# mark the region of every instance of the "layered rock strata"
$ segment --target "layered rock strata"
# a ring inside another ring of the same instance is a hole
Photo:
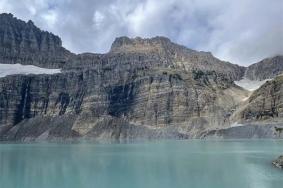
[[[246,68],[219,60],[210,53],[206,52],[199,52],[174,43],[164,37],[155,37],[150,39],[119,37],[113,43],[109,52],[105,54],[99,54],[87,53],[76,55],[63,48],[59,37],[39,29],[31,22],[24,22],[15,18],[9,14],[1,14],[0,19],[0,63],[15,63],[28,64],[50,68],[61,68],[61,73],[48,75],[11,75],[0,79],[0,140],[7,140],[61,139],[74,138],[121,139],[156,138],[197,138],[215,134],[215,130],[230,130],[231,125],[237,121],[253,121],[282,116],[281,103],[282,90],[280,78],[268,83],[258,90],[254,92],[248,100],[250,93],[234,84],[234,80],[239,80],[244,76]],[[262,135],[273,135],[272,128],[268,132],[258,131]],[[216,135],[221,135],[222,131],[218,131]],[[265,101],[263,106],[263,97]]]

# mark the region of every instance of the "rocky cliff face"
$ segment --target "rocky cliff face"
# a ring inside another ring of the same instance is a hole
[[[60,38],[48,32],[41,30],[34,25],[32,21],[25,22],[16,18],[11,14],[0,14],[0,63],[13,64],[17,63],[24,64],[29,64],[41,66],[41,67],[54,68],[62,67],[70,57],[72,54],[68,51],[62,47],[62,43]]]
[[[258,89],[251,94],[251,96],[240,105],[239,105],[237,110],[230,116],[230,121],[235,123],[235,127],[227,128],[222,128],[215,130],[210,130],[201,134],[200,137],[209,138],[274,138],[283,138],[283,102],[282,98],[283,94],[283,75],[277,77],[270,81],[268,81]]]
[[[260,80],[271,79],[283,73],[283,58],[282,54],[271,58],[267,58],[263,60],[248,67],[245,75],[248,79],[253,80]]]
[[[211,53],[207,52],[199,52],[171,42],[168,38],[162,37],[157,37],[149,39],[136,38],[132,39],[125,37],[121,37],[116,39],[112,45],[111,49],[109,54],[116,56],[126,55],[127,56],[141,56],[136,61],[144,60],[151,61],[148,66],[151,66],[177,69],[187,71],[200,70],[204,72],[215,72],[219,74],[225,75],[229,80],[238,80],[242,78],[244,74],[245,68],[240,66],[224,62],[214,57]]]
[[[112,45],[110,52],[105,54],[93,54],[89,53],[74,55],[62,48],[60,39],[52,34],[41,31],[30,22],[26,23],[17,19],[10,15],[0,15],[0,21],[6,24],[0,26],[0,35],[3,39],[1,44],[0,63],[17,63],[38,65],[44,67],[62,67],[62,73],[51,75],[11,75],[0,79],[0,140],[17,140],[67,138],[79,137],[113,139],[152,138],[192,138],[197,137],[212,129],[229,127],[233,123],[230,118],[242,103],[244,98],[248,97],[249,93],[241,88],[236,86],[233,81],[242,79],[246,68],[218,60],[211,53],[195,51],[174,43],[163,37],[157,37],[148,39],[121,37],[116,39]]]
[[[248,102],[244,108],[240,113],[240,118],[247,121],[256,121],[272,119],[279,118],[277,119],[283,118],[283,97],[282,99],[283,93],[283,75],[281,75],[270,81],[268,81],[251,95],[247,102]]]
[[[150,137],[169,136],[192,137],[194,133],[208,128],[228,125],[227,116],[238,103],[238,99],[231,96],[227,93],[245,93],[240,89],[234,88],[231,83],[227,84],[227,80],[216,75],[209,75],[183,72],[173,69],[156,69],[149,70],[137,69],[130,72],[117,72],[113,75],[113,71],[103,67],[99,69],[69,72],[55,75],[27,76],[10,76],[0,79],[0,112],[2,139],[20,139],[30,137],[35,138],[45,136],[52,137],[55,130],[57,136],[78,136],[116,138]]]

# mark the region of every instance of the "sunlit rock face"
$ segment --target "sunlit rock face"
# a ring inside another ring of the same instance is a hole
[[[133,39],[126,37],[120,37],[115,40],[112,45],[110,52],[111,55],[120,56],[122,55],[138,59],[134,56],[138,56],[140,59],[138,60],[147,59],[153,61],[148,65],[152,67],[155,66],[169,68],[167,67],[186,71],[199,70],[206,72],[215,72],[218,74],[226,75],[227,79],[234,80],[240,80],[244,74],[245,68],[237,65],[231,64],[227,62],[221,61],[213,56],[210,52],[199,52],[171,42],[168,38],[162,37],[156,37],[149,39],[143,39],[138,37]]]
[[[4,138],[17,139],[28,137],[38,137],[45,134],[52,136],[54,132],[59,136],[65,136],[66,129],[77,134],[66,134],[70,135],[89,136],[113,138],[132,138],[132,134],[138,137],[160,137],[180,137],[188,137],[192,134],[210,127],[223,126],[227,123],[224,114],[228,114],[239,101],[226,93],[229,91],[241,94],[243,90],[237,89],[233,90],[230,85],[226,85],[226,80],[219,79],[215,82],[215,78],[203,77],[194,78],[192,74],[163,69],[162,71],[158,70],[137,71],[133,73],[115,74],[111,71],[102,71],[92,70],[69,72],[53,75],[8,76],[0,80],[1,96],[0,112],[2,131]],[[61,120],[68,119],[68,121]]]
[[[0,81],[0,139],[7,140],[68,138],[79,137],[110,139],[161,138],[194,138],[209,130],[229,127],[234,123],[231,118],[250,93],[234,84],[235,80],[240,80],[244,75],[246,68],[226,62],[221,61],[208,52],[198,52],[171,42],[168,38],[158,37],[149,39],[121,37],[114,41],[109,52],[105,54],[97,54],[87,53],[75,55],[62,48],[60,39],[50,33],[40,31],[30,22],[26,23],[3,13],[0,18],[7,26],[0,27],[21,33],[38,33],[34,36],[31,34],[23,40],[23,34],[19,35],[18,43],[10,35],[4,34],[5,43],[14,45],[7,45],[1,44],[0,48],[7,48],[9,53],[0,55],[1,63],[7,63],[7,59],[11,59],[13,64],[24,56],[29,58],[21,63],[48,68],[57,68],[48,71],[61,71],[48,74],[37,69],[37,74],[30,72],[25,72],[15,75],[5,75]],[[42,42],[45,34],[49,42]]]

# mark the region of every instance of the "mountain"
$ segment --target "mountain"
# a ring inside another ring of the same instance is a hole
[[[278,55],[270,58],[267,58],[259,62],[249,66],[246,71],[246,73],[245,75],[248,79],[253,80],[260,80],[271,79],[281,74],[283,74],[283,57],[282,55]]]
[[[282,99],[283,93],[283,75],[281,75],[270,81],[268,81],[262,86],[252,94],[248,101],[248,103],[245,107],[244,110],[242,110],[240,114],[242,119],[251,121],[252,120],[265,120],[277,118],[279,119],[282,118],[281,121],[283,121],[283,97]]]
[[[199,52],[171,42],[168,38],[162,37],[157,37],[149,39],[143,39],[138,37],[133,39],[126,37],[120,37],[115,40],[111,47],[110,54],[123,54],[136,55],[157,56],[155,59],[154,66],[163,67],[171,67],[177,69],[181,69],[186,71],[199,70],[206,72],[215,72],[219,74],[226,74],[227,78],[234,80],[240,80],[244,73],[245,68],[240,66],[224,62],[216,58],[209,52]]]
[[[201,137],[234,138],[283,138],[283,128],[282,124],[283,120],[283,80],[283,74],[270,81],[268,81],[258,89],[252,93],[250,97],[245,101],[231,117],[231,121],[236,122],[234,127],[215,130],[211,130],[202,134]]]
[[[275,56],[263,60],[246,68],[244,79],[234,82],[245,88],[258,88],[254,90],[251,90],[248,98],[241,104],[238,107],[230,117],[229,121],[233,122],[232,127],[210,130],[201,134],[200,137],[207,138],[257,138],[283,138],[282,130],[283,132],[283,108],[282,104],[283,92],[283,56]]]
[[[43,31],[36,27],[32,21],[25,22],[16,18],[11,14],[4,13],[0,15],[0,63],[13,64],[17,63],[24,64],[28,64],[37,65],[42,67],[55,68],[61,67],[65,64],[69,57],[73,55],[67,50],[62,47],[62,43],[61,39],[57,36],[45,31]]]
[[[11,75],[0,78],[0,139],[7,140],[60,139],[81,137],[85,138],[106,139],[168,138],[195,138],[203,136],[213,130],[228,128],[233,124],[235,115],[243,106],[249,96],[250,92],[236,85],[234,81],[239,80],[244,76],[246,68],[217,59],[211,53],[196,51],[177,44],[164,37],[156,37],[148,39],[120,37],[114,41],[109,52],[104,54],[87,53],[75,55],[62,47],[60,38],[50,33],[42,31],[35,26],[30,21],[26,23],[13,17],[12,15],[2,14],[0,20],[8,20],[5,26],[1,24],[1,31],[13,31],[12,33],[22,33],[17,41],[15,34],[11,37],[3,32],[1,36],[5,39],[5,43],[1,43],[0,47],[9,53],[0,54],[0,63],[14,63],[29,64],[47,68],[61,68],[61,73],[51,74]],[[38,33],[27,38],[25,33]],[[50,38],[47,43],[45,37]]]

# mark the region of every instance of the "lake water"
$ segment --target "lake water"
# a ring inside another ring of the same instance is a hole
[[[218,141],[188,140],[186,141],[152,141],[122,144],[99,144],[95,143],[65,144],[61,143],[7,144],[0,144],[0,187],[3,188],[283,188],[283,171],[275,168],[271,165],[271,161],[283,153],[283,140],[249,140]]]

